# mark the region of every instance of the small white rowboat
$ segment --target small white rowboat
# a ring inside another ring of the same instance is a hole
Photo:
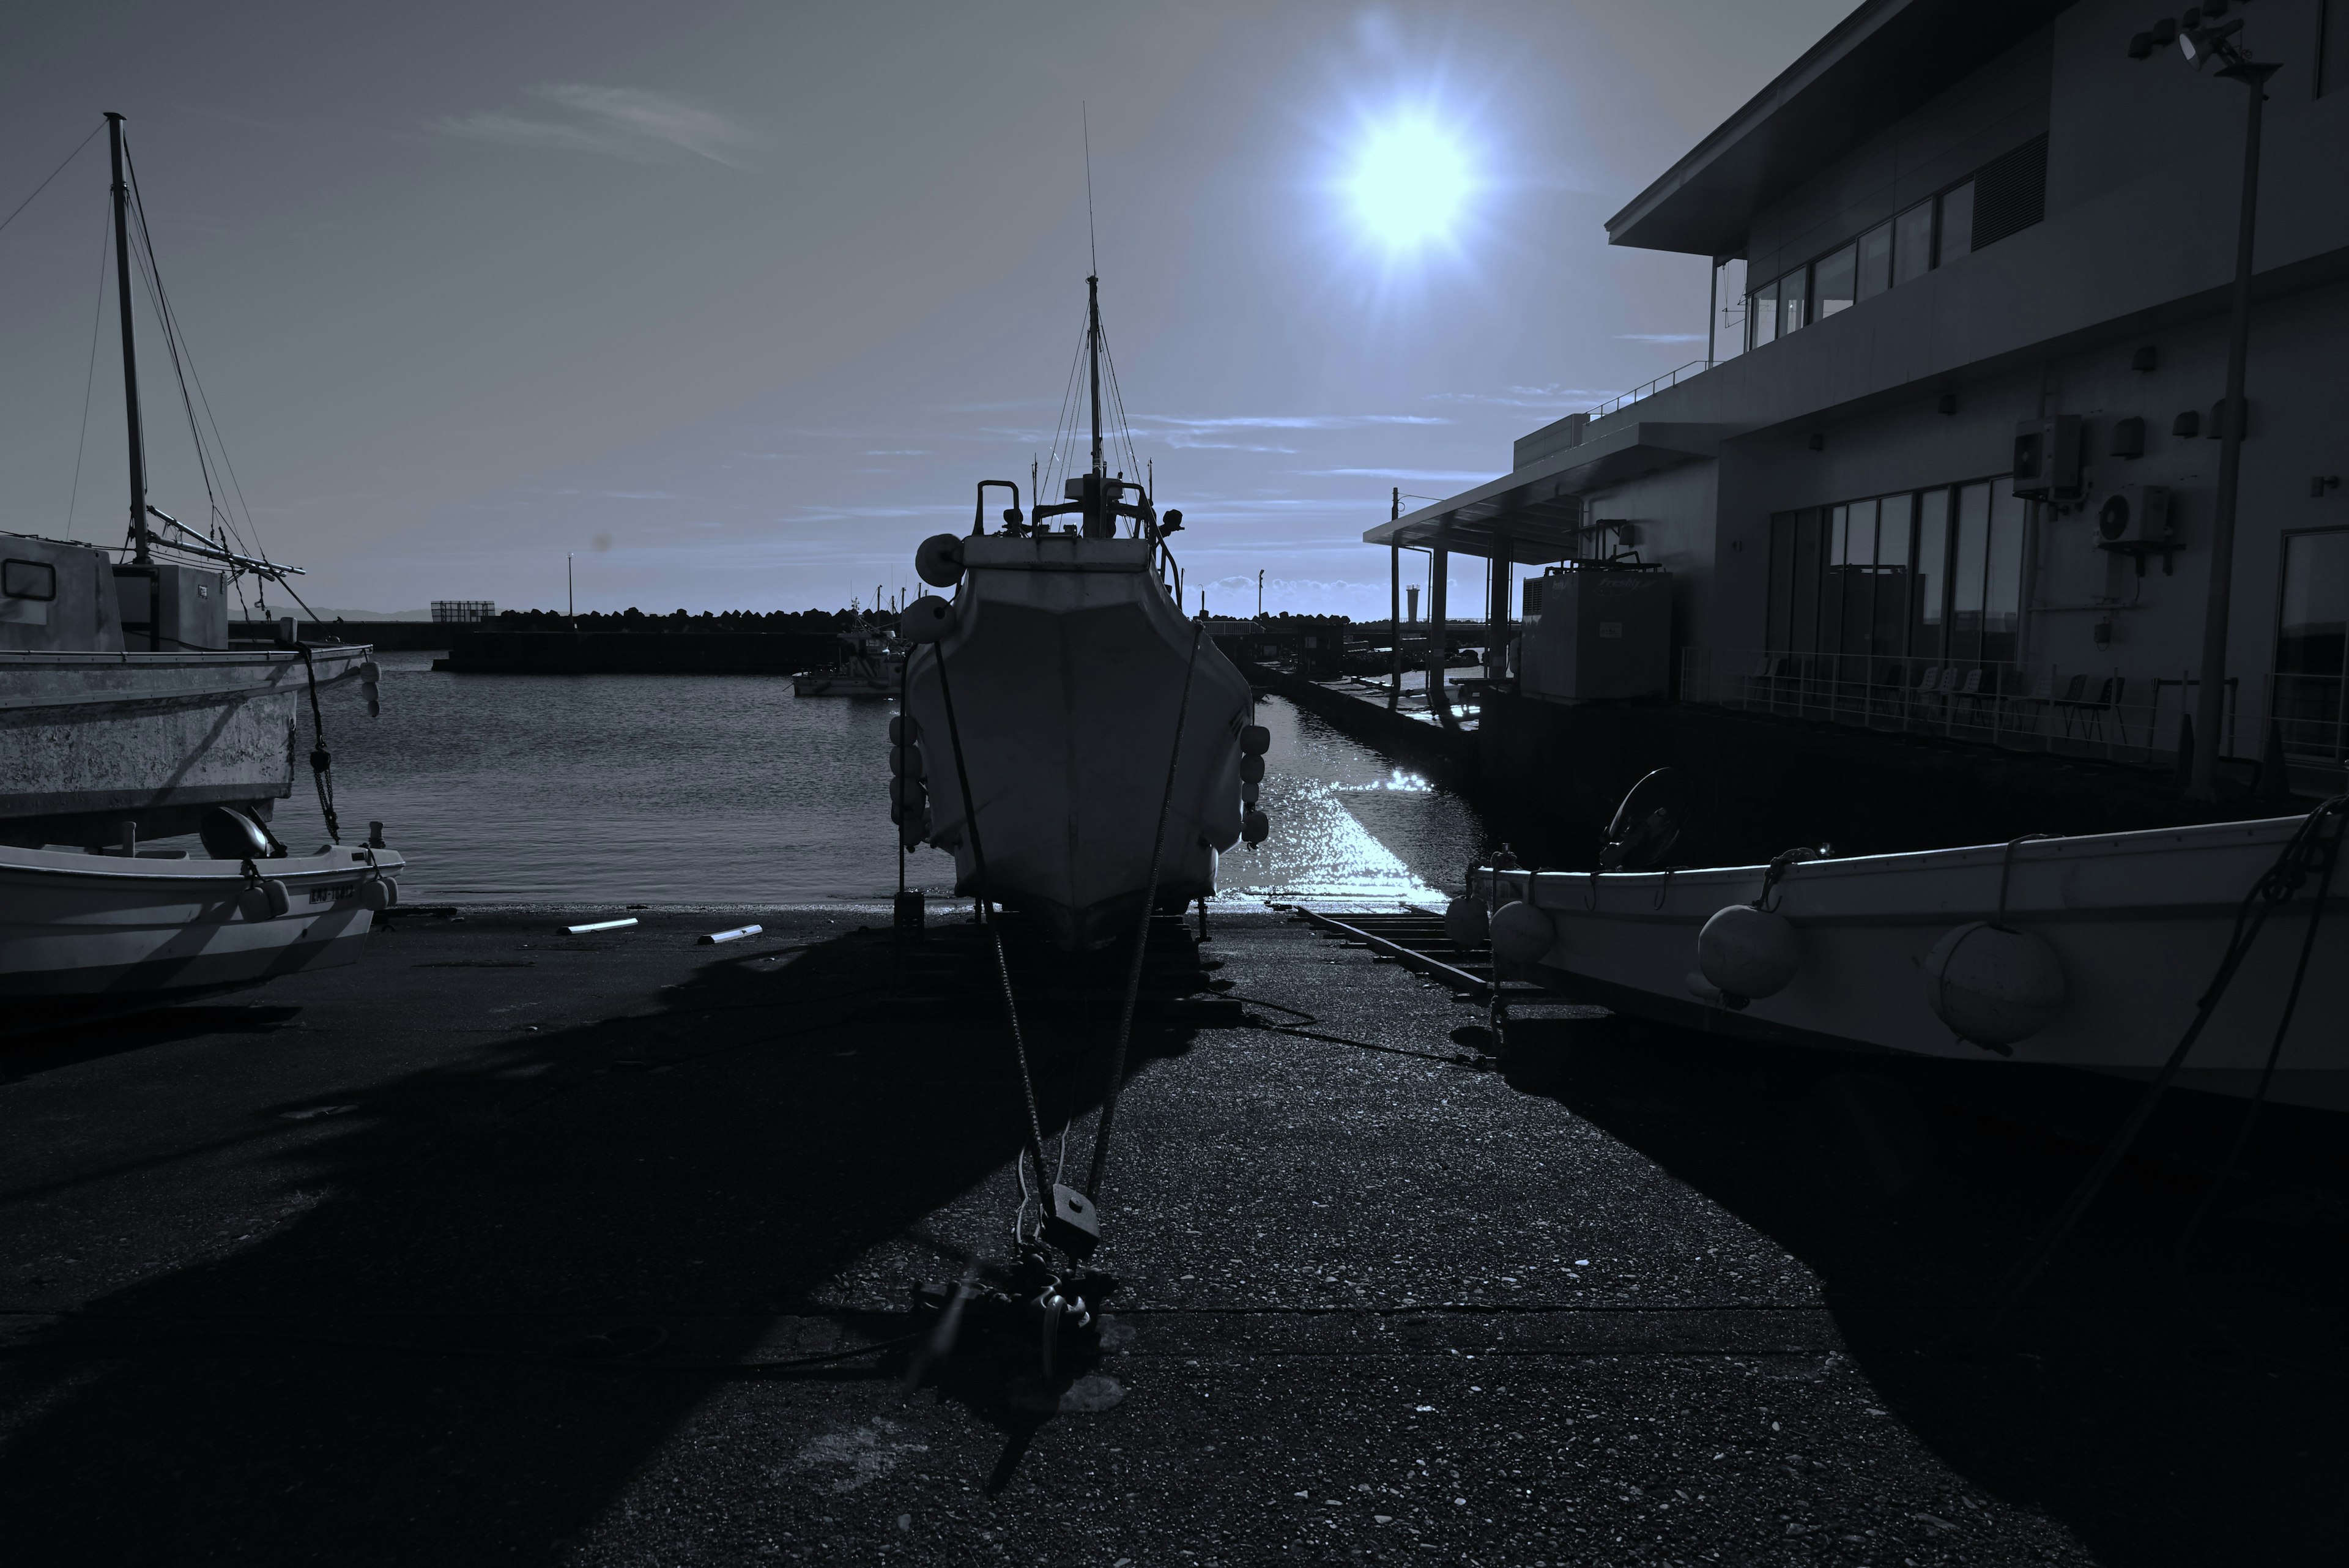
[[[357,961],[375,914],[397,902],[401,856],[383,847],[339,846],[320,854],[251,861],[104,855],[0,846],[0,995],[12,999],[169,995],[254,984],[284,974]]]
[[[1583,873],[1477,868],[1470,896],[1490,909],[1494,952],[1505,970],[1620,1011],[1727,1034],[1950,1058],[2057,1064],[2149,1078],[2178,1043],[2221,961],[2242,902],[2307,819],[2293,817],[1901,854],[1811,859],[1784,867],[1764,895],[1769,867]],[[2181,1085],[2240,1096],[2255,1092],[2317,907],[2313,877],[2271,915],[2177,1079]],[[2349,878],[2332,884],[2270,1097],[2305,1106],[2349,1110]],[[1706,931],[1716,914],[1748,906]]]

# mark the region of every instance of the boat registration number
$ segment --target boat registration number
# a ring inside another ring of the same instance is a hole
[[[326,904],[354,897],[357,891],[356,884],[339,887],[328,886],[314,888],[308,892],[308,901],[313,904]]]

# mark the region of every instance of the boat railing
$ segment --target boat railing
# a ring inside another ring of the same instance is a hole
[[[1692,648],[1682,651],[1680,698],[1686,702],[2032,752],[2095,758],[2148,768],[2174,766],[2183,727],[2198,702],[2199,681],[2190,673],[2128,674],[2116,668],[2085,670],[1986,659]],[[2227,680],[2220,755],[2257,763],[2275,731],[2296,774],[2308,763],[2339,763],[2345,756],[2339,680],[2327,688],[2279,685],[2282,676]]]

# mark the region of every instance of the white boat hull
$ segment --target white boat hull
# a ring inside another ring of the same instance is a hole
[[[294,736],[310,676],[297,652],[259,649],[164,653],[0,651],[0,820],[194,807],[286,797],[293,786],[296,748]],[[370,652],[363,646],[312,649],[312,663],[321,686],[353,678]]]
[[[1698,931],[1716,911],[1761,894],[1764,867],[1599,874],[1478,869],[1474,887],[1495,901],[1526,900],[1547,916],[1556,940],[1535,968],[1544,977],[1619,1009],[1723,1033],[1982,1062],[2002,1059],[1956,1037],[1930,1007],[1923,959],[1954,927],[1996,916],[2007,846],[1803,862],[1784,874],[1771,902],[1796,931],[1800,965],[1785,989],[1736,1008],[1705,980],[1698,960]],[[2027,842],[2013,849],[2005,919],[2053,949],[2064,977],[2061,1009],[2004,1059],[2149,1077],[2179,1041],[2219,965],[2240,903],[2304,819],[2292,818]],[[2183,1069],[2181,1085],[2230,1094],[2252,1094],[2271,1044],[2314,906],[2313,887],[2275,909]],[[2344,877],[2328,903],[2271,1097],[2301,1105],[2349,1110],[2349,878]]]
[[[289,908],[274,918],[252,919],[239,907],[247,881],[237,861],[130,857],[0,846],[0,995],[12,999],[86,998],[200,991],[253,984],[290,972],[355,962],[374,919],[361,898],[361,886],[379,876],[396,877],[405,861],[396,852],[348,847],[254,863],[259,877],[284,883]]]
[[[1063,948],[1092,948],[1132,934],[1141,912],[1189,666],[1189,693],[1158,876],[1158,905],[1170,908],[1213,891],[1219,856],[1239,840],[1242,826],[1239,732],[1254,717],[1248,684],[1211,640],[1195,636],[1154,571],[1148,540],[1049,535],[966,539],[953,628],[942,641],[918,648],[910,659],[908,704],[916,721],[930,812],[929,843],[954,853],[958,891],[978,892],[977,852],[983,848],[990,896],[1037,919]],[[978,817],[978,833],[969,834],[944,701],[947,686]]]

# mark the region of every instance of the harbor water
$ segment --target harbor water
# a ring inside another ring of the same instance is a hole
[[[408,859],[404,900],[496,905],[773,907],[882,903],[895,890],[899,859],[885,805],[888,701],[795,698],[790,681],[768,677],[460,675],[431,670],[429,653],[384,653],[380,717],[369,720],[355,686],[324,696],[338,813],[347,839],[361,837],[373,819]],[[1261,800],[1273,829],[1267,844],[1224,857],[1221,899],[1436,903],[1485,845],[1483,826],[1471,805],[1276,698],[1257,712],[1274,737]],[[279,806],[277,832],[299,852],[324,839],[324,824],[304,768],[294,797]],[[906,886],[936,896],[951,893],[950,857],[925,847],[905,857]]]

